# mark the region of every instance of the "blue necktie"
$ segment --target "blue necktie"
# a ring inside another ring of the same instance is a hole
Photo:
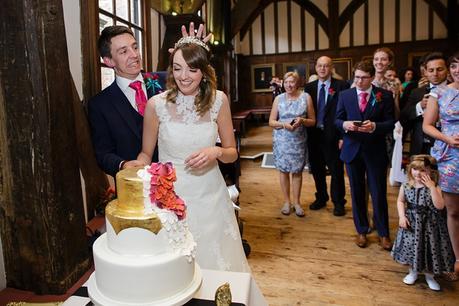
[[[319,91],[318,106],[317,123],[317,127],[322,128],[323,128],[324,124],[325,108],[325,83],[322,83],[321,87]]]

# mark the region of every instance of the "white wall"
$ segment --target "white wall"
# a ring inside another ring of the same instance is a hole
[[[80,18],[80,8],[79,1],[71,0],[62,0],[63,5],[65,29],[67,43],[69,62],[70,69],[72,77],[81,100],[83,99],[83,93],[82,88],[83,84],[82,77],[82,62],[81,41]]]

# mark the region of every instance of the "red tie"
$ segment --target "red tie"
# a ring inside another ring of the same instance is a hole
[[[359,106],[360,110],[362,113],[364,112],[368,102],[367,103],[367,99],[368,93],[366,92],[361,92],[359,95],[360,99],[359,100]]]
[[[138,110],[138,111],[143,117],[145,109],[147,101],[147,100],[146,96],[142,88],[142,82],[138,80],[134,81],[135,82],[130,83],[129,87],[133,88],[136,92],[135,95],[135,100]]]

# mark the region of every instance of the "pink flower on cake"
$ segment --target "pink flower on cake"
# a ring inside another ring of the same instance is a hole
[[[184,201],[173,192],[170,192],[165,195],[161,201],[157,202],[156,201],[158,208],[165,209],[167,209],[173,212],[177,215],[178,219],[181,220],[185,218],[186,214],[186,207]]]
[[[150,199],[152,203],[155,203],[158,208],[170,210],[175,213],[181,221],[185,216],[186,207],[184,201],[175,194],[173,186],[173,182],[176,181],[176,173],[172,163],[168,162],[169,163],[152,163],[147,171],[151,174],[150,185]]]
[[[152,202],[160,201],[168,192],[173,192],[173,183],[176,179],[175,169],[173,167],[171,163],[152,163],[148,171],[151,175],[150,186],[150,197]]]

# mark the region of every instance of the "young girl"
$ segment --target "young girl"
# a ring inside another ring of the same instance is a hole
[[[440,189],[437,184],[438,174],[436,160],[428,155],[414,155],[407,169],[408,181],[401,186],[397,202],[399,218],[399,229],[393,246],[392,255],[395,261],[409,266],[409,273],[402,281],[409,286],[415,283],[420,272],[424,273],[426,281],[430,289],[438,291],[441,287],[434,278],[434,274],[453,271],[455,261],[448,233],[444,204]]]

